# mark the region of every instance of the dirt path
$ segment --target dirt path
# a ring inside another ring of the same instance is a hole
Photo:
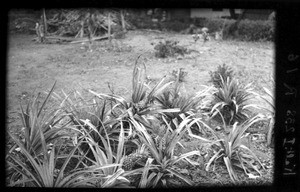
[[[130,31],[125,39],[114,42],[117,47],[127,49],[121,50],[107,51],[107,41],[97,42],[93,45],[93,52],[87,51],[87,45],[77,44],[39,44],[32,41],[35,36],[25,35],[11,35],[9,39],[8,60],[7,67],[8,65],[8,104],[7,106],[9,127],[17,127],[16,113],[19,109],[19,101],[25,100],[34,90],[39,91],[48,91],[56,80],[57,82],[56,92],[58,92],[62,89],[67,92],[73,89],[79,89],[83,88],[92,89],[98,92],[110,92],[107,85],[108,81],[114,88],[116,93],[123,95],[129,95],[131,88],[131,81],[133,65],[138,55],[142,54],[142,59],[138,62],[144,62],[147,67],[147,72],[151,79],[155,81],[177,69],[184,68],[188,74],[186,87],[188,91],[193,92],[199,91],[201,85],[208,85],[209,77],[209,71],[216,69],[218,65],[225,63],[230,66],[235,70],[241,81],[247,82],[254,81],[257,90],[260,90],[259,86],[270,86],[269,77],[273,76],[274,68],[274,45],[271,43],[254,43],[234,41],[225,41],[221,42],[211,41],[204,44],[201,42],[194,43],[192,37],[188,35],[165,33],[160,33],[141,31]],[[154,57],[154,45],[164,39],[169,39],[178,40],[180,45],[198,51],[179,60],[173,59],[159,59]]]

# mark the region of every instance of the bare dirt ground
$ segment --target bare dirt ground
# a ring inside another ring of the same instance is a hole
[[[92,52],[88,51],[88,45],[76,44],[40,44],[31,40],[36,36],[29,35],[13,34],[9,36],[7,72],[8,77],[7,82],[7,125],[9,129],[14,130],[21,128],[20,121],[17,116],[17,112],[20,110],[19,103],[24,103],[33,93],[49,91],[54,82],[57,81],[55,92],[76,90],[91,89],[97,92],[110,93],[108,83],[113,86],[115,93],[122,95],[129,95],[131,88],[132,71],[136,59],[141,54],[143,55],[138,62],[144,62],[147,68],[147,73],[152,81],[157,81],[165,75],[170,75],[172,71],[183,67],[188,74],[186,78],[186,89],[190,92],[196,92],[201,90],[201,85],[209,85],[209,71],[216,70],[218,65],[226,64],[230,66],[234,69],[237,78],[242,82],[253,82],[254,87],[257,92],[261,93],[261,87],[271,87],[270,79],[274,74],[274,43],[268,42],[214,41],[216,40],[208,41],[204,45],[202,41],[195,43],[190,35],[186,35],[178,34],[148,31],[129,31],[126,35],[126,39],[117,40],[113,40],[114,48],[108,49],[108,41],[94,42]],[[179,44],[196,51],[181,58],[175,58],[159,59],[154,56],[154,45],[165,39],[178,40]]]

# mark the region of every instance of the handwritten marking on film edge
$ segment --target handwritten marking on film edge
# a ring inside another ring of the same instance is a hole
[[[295,175],[296,173],[296,162],[295,164],[296,159],[295,142],[296,140],[294,132],[295,132],[296,111],[288,109],[286,113],[285,128],[285,139],[284,137],[283,145],[285,153],[285,159],[283,175]],[[294,98],[297,98],[297,89],[294,87],[288,85],[288,84],[284,83],[284,86],[288,89],[285,93],[286,96],[290,96],[294,95]],[[298,60],[299,56],[300,55],[290,54],[289,53],[288,58],[289,62],[294,62]],[[299,68],[295,68],[286,71],[287,74],[291,74],[299,70],[297,69]]]

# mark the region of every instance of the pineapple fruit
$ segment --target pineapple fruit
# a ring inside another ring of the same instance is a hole
[[[135,105],[136,110],[139,111],[140,111],[146,108],[147,107],[147,103],[146,99],[144,99],[140,101],[136,104]]]
[[[122,166],[125,171],[132,170],[132,169],[134,165],[134,163],[132,157],[130,157],[130,154],[129,156],[125,156],[123,162],[123,166]]]
[[[159,136],[155,134],[152,134],[151,136],[155,143],[157,148],[159,149],[160,145],[162,145],[162,150],[165,150],[166,148],[166,139],[163,137]]]
[[[133,168],[137,163],[146,161],[148,157],[148,155],[144,153],[133,153],[129,155],[124,157],[123,164],[123,168],[125,171],[132,170]]]

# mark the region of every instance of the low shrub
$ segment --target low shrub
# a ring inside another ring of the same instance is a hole
[[[194,21],[196,26],[202,27],[206,27],[210,30],[207,32],[211,33],[215,33],[213,32],[220,31],[222,29],[224,24],[225,24],[225,28],[235,22],[235,20],[230,19],[212,18],[198,18],[198,19]]]
[[[134,29],[157,29],[157,27],[154,23],[150,17],[144,15],[140,15],[136,13],[130,13],[126,18],[126,22],[130,23],[131,27],[132,25]]]
[[[272,41],[274,38],[275,28],[274,21],[272,20],[241,20],[239,24],[238,25],[237,24],[236,29],[231,29],[235,27],[233,26],[236,22],[236,20],[228,19],[219,19],[213,18],[215,19],[206,19],[196,20],[195,26],[196,25],[202,27],[206,27],[209,29],[209,33],[213,33],[217,31],[219,31],[223,29],[224,38],[237,38],[241,40],[250,41],[254,41],[263,40]]]
[[[144,19],[146,20],[141,20],[136,23],[135,22],[135,27],[139,29],[155,29],[155,27],[153,21],[150,19]]]
[[[226,28],[231,25],[235,22],[235,20],[221,19],[207,19],[209,20],[205,20],[204,24],[205,25],[203,26],[208,28],[210,33],[218,31],[221,31],[224,25],[224,28]]]
[[[186,29],[190,26],[190,23],[177,20],[173,20],[175,21],[167,21],[161,24],[161,28],[166,30],[169,31],[173,31],[178,32],[182,31]]]
[[[242,21],[241,21],[237,27],[238,27],[238,35],[242,40],[253,41],[262,40],[266,40],[270,41],[273,40],[274,36],[274,23],[273,21],[265,20],[267,21],[258,20],[260,21],[244,20]]]
[[[172,57],[179,54],[179,55],[183,55],[188,53],[188,49],[182,46],[178,45],[178,41],[168,40],[164,41],[166,42],[160,42],[154,47],[155,51],[156,49],[155,56],[161,58]]]

